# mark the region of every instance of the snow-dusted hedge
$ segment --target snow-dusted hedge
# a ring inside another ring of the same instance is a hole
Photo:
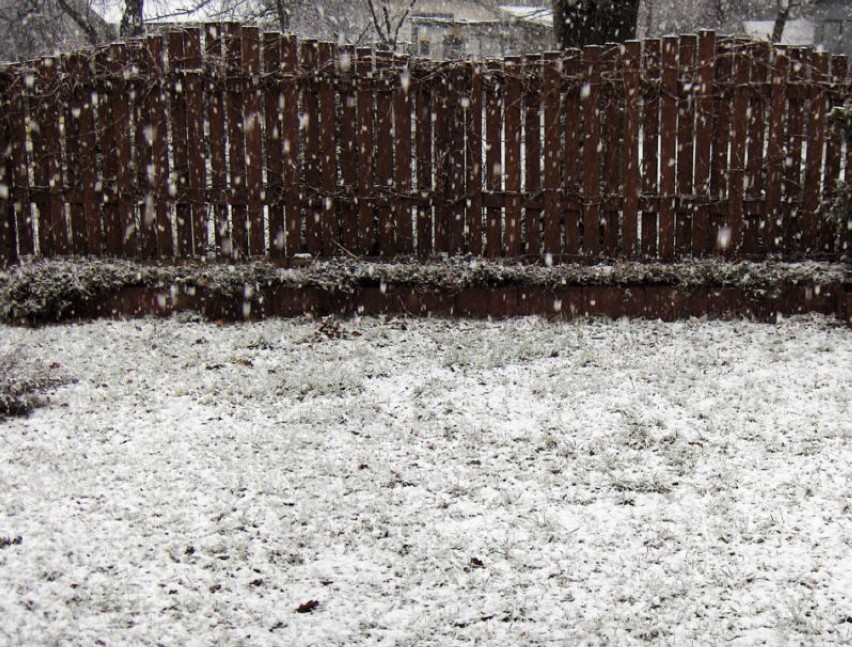
[[[160,266],[129,261],[88,258],[49,259],[15,266],[0,274],[0,319],[9,322],[25,320],[33,322],[59,319],[71,312],[76,305],[127,287],[199,287],[218,297],[240,297],[255,290],[278,285],[316,287],[331,291],[351,291],[355,286],[394,285],[436,290],[453,290],[478,286],[522,285],[545,287],[565,285],[626,285],[729,286],[758,291],[794,284],[823,285],[844,281],[846,265],[821,262],[728,262],[718,259],[695,260],[669,264],[626,262],[588,266],[579,264],[535,265],[470,257],[455,258],[426,263],[411,258],[385,262],[348,259],[323,260],[301,268],[280,268],[263,260],[234,265],[219,263],[173,266]]]
[[[46,365],[39,361],[30,359],[19,346],[0,354],[0,420],[9,416],[24,415],[41,404],[46,391],[67,381],[66,377],[60,373],[56,365]]]

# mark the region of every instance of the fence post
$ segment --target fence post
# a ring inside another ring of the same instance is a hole
[[[584,134],[583,149],[583,205],[584,209],[583,230],[583,250],[587,259],[595,258],[599,254],[600,218],[600,185],[599,181],[600,171],[599,159],[600,125],[599,113],[600,91],[600,60],[601,48],[597,46],[588,46],[583,49],[584,74],[581,95],[583,114],[583,130]]]
[[[622,249],[627,258],[634,258],[637,254],[637,224],[639,185],[639,159],[638,155],[639,123],[639,106],[640,92],[639,71],[641,51],[640,41],[630,41],[625,44],[624,79],[625,111],[624,116],[624,181],[623,185],[624,201],[622,223]]]

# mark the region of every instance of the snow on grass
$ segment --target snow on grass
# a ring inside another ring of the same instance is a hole
[[[827,318],[795,318],[774,326],[744,322],[550,321],[532,318],[501,322],[425,320],[269,321],[220,327],[183,318],[0,330],[0,350],[25,344],[31,358],[58,367],[77,381],[61,386],[31,416],[0,422],[0,644],[171,644],[322,645],[345,644],[848,644],[852,639],[852,436],[850,401],[852,333]]]

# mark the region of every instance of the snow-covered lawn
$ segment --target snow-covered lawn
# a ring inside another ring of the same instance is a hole
[[[852,331],[825,318],[799,318],[772,325],[739,322],[550,321],[533,318],[501,322],[424,320],[281,321],[221,326],[182,319],[103,322],[36,329],[0,327],[0,352],[22,346],[28,358],[74,378],[28,417],[0,421],[0,645],[344,645],[817,644],[850,644],[852,631]]]

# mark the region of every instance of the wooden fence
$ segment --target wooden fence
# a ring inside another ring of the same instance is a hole
[[[852,150],[825,127],[828,110],[852,96],[846,57],[717,36],[712,32],[499,60],[436,62],[308,40],[229,23],[175,31],[0,69],[0,262],[32,255],[94,254],[147,258],[197,258],[212,253],[285,259],[307,252],[314,256],[467,253],[497,257],[546,256],[553,261],[608,258],[678,258],[723,252],[734,257],[834,257],[849,246],[850,234],[831,227],[818,214],[819,205],[852,170]]]

